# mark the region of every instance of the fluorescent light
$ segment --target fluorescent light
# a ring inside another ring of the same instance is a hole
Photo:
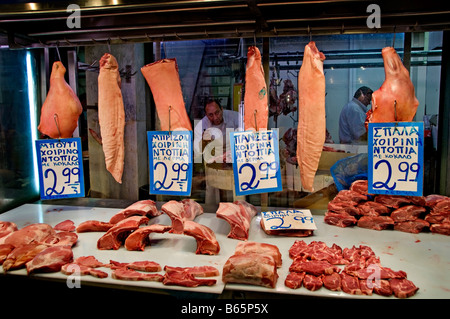
[[[35,146],[35,140],[37,140],[37,133],[36,126],[37,128],[36,109],[37,104],[35,92],[36,88],[36,84],[33,78],[34,71],[32,67],[31,55],[30,51],[26,51],[26,67],[27,73],[28,95],[29,108],[30,120],[31,144],[33,157],[34,185],[36,192],[39,193],[39,180],[37,164],[37,156]]]

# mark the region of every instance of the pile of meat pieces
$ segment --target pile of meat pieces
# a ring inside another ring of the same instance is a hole
[[[205,254],[214,255],[218,254],[220,250],[220,246],[213,231],[208,227],[193,221],[198,215],[203,214],[203,208],[196,202],[190,199],[186,199],[178,202],[173,200],[166,203],[161,207],[161,211],[158,210],[154,201],[150,200],[145,200],[137,202],[113,216],[109,222],[105,222],[94,220],[89,220],[78,225],[77,232],[107,232],[97,241],[97,248],[101,250],[117,250],[123,245],[129,251],[139,250],[143,251],[150,242],[149,234],[154,233],[167,233],[182,234],[194,237],[197,243],[196,254]],[[162,213],[166,213],[170,218],[172,222],[171,226],[167,225],[155,224],[143,227],[140,226],[149,222],[149,218],[161,215]]]
[[[370,247],[362,245],[342,250],[336,243],[330,248],[324,242],[314,241],[308,244],[306,242],[297,240],[289,250],[289,254],[293,261],[289,269],[290,273],[286,276],[285,285],[292,289],[297,289],[302,286],[311,291],[319,290],[322,286],[333,291],[341,291],[354,295],[372,295],[373,293],[384,296],[389,296],[393,295],[399,298],[405,298],[413,296],[419,290],[412,282],[407,279],[407,274],[403,271],[396,271],[380,265],[380,261]],[[337,265],[345,265],[342,271]]]
[[[73,260],[72,246],[77,242],[78,237],[75,233],[68,231],[58,231],[58,230],[67,228],[69,223],[66,221],[53,227],[44,223],[38,223],[29,225],[18,230],[16,223],[0,221],[0,263],[3,267],[3,272],[19,269],[26,267],[28,274],[39,272],[50,272],[59,271],[63,265]],[[69,227],[72,231],[75,227]]]
[[[328,210],[325,216],[324,221],[329,224],[341,227],[346,227],[356,225],[360,227],[378,230],[382,230],[390,228],[405,232],[418,233],[429,229],[433,233],[450,235],[450,198],[442,195],[429,195],[425,197],[389,195],[382,195],[370,196],[367,192],[368,189],[366,180],[359,180],[352,183],[350,190],[342,190],[336,196],[328,205]]]
[[[61,268],[61,272],[67,275],[90,275],[99,278],[107,278],[109,274],[96,268],[104,267],[111,269],[111,277],[116,280],[137,281],[148,281],[161,282],[165,285],[175,285],[187,287],[209,286],[216,285],[217,279],[200,279],[197,277],[212,277],[220,275],[218,269],[212,266],[177,267],[169,266],[164,266],[164,275],[157,273],[162,271],[162,267],[158,263],[151,261],[136,261],[129,263],[124,263],[111,260],[109,264],[102,263],[93,256],[84,256],[78,258],[71,263],[66,264]]]

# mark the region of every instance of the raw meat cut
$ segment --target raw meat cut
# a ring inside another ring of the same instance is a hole
[[[0,221],[0,240],[4,237],[17,230],[18,230],[16,223]]]
[[[50,88],[41,110],[40,122],[38,129],[41,133],[52,138],[71,138],[78,124],[78,119],[83,110],[80,101],[69,85],[65,82],[64,75],[66,71],[64,66],[59,60],[53,63],[50,79]]]
[[[87,232],[105,232],[107,231],[115,225],[108,222],[104,222],[95,220],[89,220],[84,222],[83,222],[77,226],[76,230],[78,233]]]
[[[133,231],[139,228],[140,224],[146,224],[149,219],[143,216],[134,216],[128,218],[121,221],[116,224],[103,235],[97,242],[97,248],[101,250],[107,250],[112,249],[116,250],[119,249],[122,243],[129,234]]]
[[[13,251],[15,247],[13,245],[7,244],[1,244],[0,247],[0,265],[2,265],[7,258],[9,254]]]
[[[191,221],[195,219],[199,215],[203,213],[203,210],[199,204],[192,200],[184,200],[180,202],[174,200],[170,201],[161,206],[161,211],[169,216],[172,222],[172,229],[169,231],[172,233],[179,234],[183,234],[184,224],[185,221]]]
[[[403,206],[411,203],[411,199],[405,196],[393,195],[377,195],[374,200],[376,202],[382,204],[386,206],[395,209],[397,209],[401,206]]]
[[[244,129],[258,131],[263,130],[267,130],[268,120],[268,103],[267,88],[265,80],[264,72],[261,61],[261,55],[259,49],[255,46],[251,46],[248,48],[245,78],[244,111]]]
[[[360,289],[363,295],[367,295],[371,296],[373,293],[373,286],[372,284],[369,288],[368,281],[366,280],[359,280],[359,283]]]
[[[360,215],[369,216],[375,216],[386,215],[390,214],[391,210],[389,208],[382,204],[375,202],[371,201],[367,201],[367,202],[360,203],[357,207],[359,210]]]
[[[430,230],[432,233],[436,233],[445,235],[449,236],[450,234],[450,223],[444,223],[440,224],[433,224],[430,226]]]
[[[408,205],[397,209],[393,211],[390,215],[390,216],[394,221],[395,222],[399,222],[410,221],[418,219],[420,215],[421,214],[426,212],[426,208],[413,205]]]
[[[63,231],[70,232],[75,231],[76,228],[73,221],[69,220],[64,220],[66,221],[61,222],[54,226],[54,229],[58,231]]]
[[[307,260],[302,257],[298,257],[294,259],[294,260],[289,269],[289,271],[301,272],[305,272],[312,275],[319,276],[323,274],[328,275],[334,272],[339,272],[340,268],[333,265],[327,261],[323,260]]]
[[[353,182],[350,187],[350,190],[354,191],[363,195],[368,195],[368,180],[357,180]]]
[[[186,111],[181,87],[176,59],[163,59],[147,65],[141,68],[142,73],[151,89],[157,112],[160,123],[161,131],[188,130],[192,130],[191,123]]]
[[[257,214],[257,210],[254,206],[243,201],[236,201],[233,203],[220,203],[217,211],[216,212],[216,217],[223,219],[229,223],[232,228],[227,236],[230,238],[242,240],[247,240],[249,235],[249,230],[251,221],[256,214]]]
[[[78,263],[70,263],[66,264],[61,267],[61,271],[63,274],[70,275],[74,274],[79,276],[84,275],[90,275],[97,278],[104,278],[109,277],[107,273],[97,269],[95,269],[91,267],[86,266],[77,264]]]
[[[136,230],[127,237],[124,244],[126,249],[131,251],[135,250],[139,250],[143,251],[146,246],[150,244],[150,240],[149,235],[154,232],[159,233],[164,233],[170,230],[171,226],[162,225],[158,224],[153,224],[153,225],[142,227]]]
[[[341,202],[346,203],[349,205],[355,206],[359,203],[367,200],[367,196],[352,190],[341,190],[330,203],[336,203]]]
[[[329,275],[325,275],[322,277],[323,285],[328,289],[334,291],[340,291],[341,289],[341,278],[339,274],[335,272]]]
[[[271,288],[275,287],[278,277],[276,264],[273,258],[269,256],[252,253],[251,254],[239,255],[232,255],[226,262],[223,267],[222,280],[225,284],[230,283],[237,283],[261,286]]]
[[[393,219],[387,216],[363,216],[357,221],[357,226],[364,228],[366,228],[376,230],[383,230],[389,227],[394,225],[394,223]]]
[[[314,191],[313,186],[314,179],[318,166],[326,136],[325,99],[325,77],[323,71],[323,62],[325,58],[324,54],[319,51],[312,40],[308,45],[305,46],[303,60],[298,77],[298,117],[297,140],[297,161],[299,166],[302,188],[310,192]]]
[[[394,271],[391,269],[387,267],[383,267],[377,264],[372,264],[371,267],[364,268],[359,270],[352,271],[350,272],[346,270],[346,273],[359,278],[360,279],[367,279],[371,277],[376,273],[379,275],[379,279],[388,279],[397,278],[399,279],[406,278],[407,274],[403,271]]]
[[[45,249],[39,253],[30,261],[26,265],[28,275],[35,272],[55,272],[60,271],[62,266],[73,261],[73,255],[71,247],[69,245],[65,246],[56,246],[50,247]]]
[[[369,122],[375,123],[380,122],[412,121],[416,113],[419,102],[415,95],[415,90],[408,71],[404,66],[400,58],[393,47],[386,47],[382,49],[382,55],[384,64],[385,76],[385,80],[381,87],[372,94],[372,107],[369,114]]]
[[[290,229],[280,230],[274,230],[266,229],[264,224],[264,220],[261,218],[260,222],[260,226],[263,231],[267,234],[270,235],[282,236],[289,237],[307,237],[313,235],[313,230]]]
[[[158,263],[151,261],[136,261],[129,263],[121,263],[116,261],[110,260],[110,265],[108,266],[112,269],[126,268],[136,270],[147,272],[156,272],[161,271],[162,267]]]
[[[394,228],[394,230],[405,232],[413,233],[417,234],[423,231],[423,229],[430,226],[429,222],[426,221],[422,219],[418,219],[411,221],[399,222],[395,223]]]
[[[323,282],[321,278],[323,276],[316,276],[306,273],[304,278],[303,281],[303,286],[307,289],[311,291],[314,291],[319,289],[323,286]]]
[[[301,287],[306,273],[304,272],[290,272],[287,276],[285,280],[285,286],[286,286],[292,289],[297,289]]]
[[[196,254],[217,255],[220,250],[220,246],[217,240],[213,231],[208,227],[195,222],[186,220],[184,224],[184,234],[189,236],[193,236],[196,240],[197,244]]]
[[[277,246],[271,244],[254,242],[239,242],[235,249],[235,255],[241,255],[250,253],[254,253],[271,256],[274,260],[278,268],[282,266],[282,257],[280,252]]]
[[[93,256],[80,256],[82,257],[78,257],[73,263],[77,264],[81,266],[84,266],[92,268],[102,267],[106,267],[109,265],[105,264],[104,264],[99,261]]]
[[[117,60],[110,53],[105,53],[100,60],[100,70],[98,78],[98,117],[102,141],[102,146],[105,157],[106,168],[118,183],[122,183],[122,179],[125,155],[124,144],[125,112],[121,89],[121,82]]]
[[[362,295],[362,292],[360,288],[359,281],[356,277],[351,276],[344,272],[342,272],[341,274],[340,272],[341,282],[341,289],[346,293],[354,295]]]
[[[10,244],[16,247],[27,244],[36,243],[40,243],[45,240],[48,236],[57,234],[54,230],[50,225],[42,223],[35,223],[37,224],[32,224],[13,232],[9,235],[2,238],[4,244]]]
[[[158,274],[142,273],[132,269],[124,268],[119,268],[112,271],[111,277],[114,279],[120,280],[141,281],[151,281],[162,282],[164,278],[162,275]]]
[[[346,227],[351,226],[356,224],[357,222],[356,218],[344,212],[342,213],[335,213],[328,211],[327,212],[324,218],[324,222],[328,224],[333,225],[340,227]]]
[[[344,264],[348,262],[343,259],[342,250],[339,246],[334,243],[332,247],[328,247],[324,242],[320,241],[313,241],[307,245],[304,241],[298,241],[293,242],[294,243],[289,250],[289,256],[294,259],[299,258],[314,260],[323,260],[327,261],[332,264]]]
[[[68,245],[72,246],[76,244],[78,238],[77,234],[76,234],[72,232],[67,232],[63,231],[65,232],[59,232],[53,235],[50,235],[40,242],[48,246],[57,246],[55,245],[61,246]]]
[[[197,277],[211,277],[218,276],[220,271],[216,268],[212,266],[204,266],[184,267],[177,267],[167,266],[167,264],[164,268],[165,271],[185,271],[191,274],[192,276]]]
[[[415,286],[412,282],[406,279],[393,279],[389,281],[391,287],[394,294],[397,298],[405,298],[413,296],[417,291],[419,288]]]
[[[166,272],[162,281],[164,285],[175,285],[187,287],[210,286],[215,285],[217,281],[214,279],[201,279],[195,278],[193,274],[188,271],[178,267],[165,267]]]
[[[124,219],[136,215],[146,216],[150,218],[158,216],[163,213],[157,210],[156,203],[152,200],[143,200],[136,202],[114,215],[108,223],[115,224]]]
[[[48,247],[46,245],[38,244],[27,244],[18,247],[13,250],[7,257],[3,264],[3,269],[5,272],[11,270],[18,269],[24,267],[26,263],[33,259],[36,255]]]
[[[393,292],[390,285],[390,281],[388,280],[386,280],[382,279],[384,280],[379,280],[379,285],[377,286],[374,282],[373,285],[373,292],[374,292],[379,295],[389,297],[387,296],[391,296]],[[360,284],[363,283],[367,283],[367,280],[360,280]]]

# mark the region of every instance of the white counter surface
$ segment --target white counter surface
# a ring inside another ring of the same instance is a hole
[[[101,262],[108,263],[110,259],[121,262],[148,260],[158,262],[164,269],[165,265],[184,267],[210,265],[219,269],[221,275],[213,278],[218,282],[215,286],[191,288],[172,286],[166,286],[159,282],[113,280],[110,275],[103,279],[86,276],[81,276],[81,285],[85,283],[103,285],[125,286],[129,288],[177,290],[218,294],[222,293],[223,289],[326,297],[349,298],[387,298],[375,294],[371,296],[355,296],[322,288],[313,292],[303,288],[292,290],[283,284],[292,261],[289,257],[288,251],[294,242],[302,238],[270,236],[266,235],[259,226],[260,216],[254,217],[250,230],[249,240],[277,245],[282,254],[283,266],[278,269],[279,279],[274,289],[248,285],[234,284],[223,285],[221,278],[223,264],[233,253],[239,241],[226,237],[231,227],[223,220],[216,218],[214,213],[205,213],[194,220],[211,228],[215,233],[221,247],[220,253],[216,256],[196,255],[196,240],[190,236],[168,234],[151,234],[151,246],[147,246],[144,251],[128,251],[122,246],[118,251],[96,249],[97,240],[104,234],[100,232],[79,233],[78,243],[73,247],[74,258],[93,255]],[[431,233],[413,234],[390,230],[378,231],[359,228],[340,228],[323,223],[323,215],[314,215],[318,229],[312,237],[303,238],[308,243],[314,240],[323,241],[330,246],[335,243],[343,248],[361,244],[370,246],[380,259],[383,266],[398,270],[403,270],[419,289],[414,298],[450,298],[450,237]],[[60,222],[69,219],[77,225],[86,220],[107,221],[121,209],[108,208],[34,204],[26,204],[0,215],[0,220],[15,222],[19,228],[34,223],[45,223],[54,226]],[[62,273],[34,274],[42,278],[49,278],[66,281],[68,277]],[[168,216],[164,214],[150,220],[150,224],[171,224]],[[26,275],[25,269],[8,272],[12,275]],[[98,268],[110,274],[110,268]]]

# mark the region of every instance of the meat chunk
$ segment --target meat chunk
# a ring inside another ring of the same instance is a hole
[[[307,245],[304,241],[296,241],[289,250],[290,257],[295,259],[296,258],[300,258],[314,260],[323,260],[327,261],[332,264],[343,264],[348,262],[343,259],[342,253],[342,249],[334,243],[332,247],[328,247],[324,242],[318,241],[313,241]]]
[[[108,273],[105,272],[88,266],[80,265],[76,263],[70,263],[66,264],[61,267],[61,271],[63,274],[70,275],[74,274],[79,276],[84,275],[90,275],[97,278],[104,278],[108,277]]]
[[[359,227],[371,229],[376,230],[383,230],[389,227],[394,225],[394,223],[393,219],[387,216],[363,216],[358,220],[357,224]]]
[[[215,285],[217,281],[214,279],[200,279],[196,278],[193,274],[186,270],[182,268],[178,270],[178,267],[170,267],[166,269],[166,272],[163,279],[163,285],[175,285],[187,287],[210,286]]]
[[[28,274],[39,272],[55,272],[60,271],[62,266],[73,261],[73,255],[71,247],[69,245],[65,246],[55,246],[47,248],[43,250],[39,253],[30,261],[26,265],[27,270]]]
[[[105,157],[105,164],[107,169],[118,183],[122,183],[122,179],[125,155],[124,139],[125,125],[125,115],[124,104],[121,89],[121,80],[119,72],[119,67],[116,58],[109,53],[105,53],[100,60],[100,70],[98,78],[98,117],[102,139],[102,146]]]
[[[12,252],[8,254],[3,264],[3,270],[6,272],[10,270],[18,269],[24,267],[26,263],[32,260],[36,255],[48,247],[46,245],[38,244],[27,244],[18,247],[12,250]]]
[[[15,223],[11,222],[0,221],[0,245],[2,241],[2,238],[17,230],[18,230],[17,226]]]
[[[112,249],[116,250],[119,249],[122,243],[130,233],[138,228],[142,224],[147,223],[149,219],[147,217],[139,216],[134,216],[123,220],[119,222],[105,233],[97,242],[97,248],[101,250],[107,250]]]
[[[146,216],[150,218],[158,216],[162,214],[156,207],[156,203],[152,200],[143,200],[136,202],[114,215],[108,223],[115,224],[122,220],[135,215]]]
[[[421,232],[426,228],[430,226],[430,224],[426,221],[421,219],[417,219],[412,221],[407,221],[395,223],[394,228],[394,230],[405,232],[414,233],[416,234]]]
[[[251,254],[239,255],[233,255],[227,260],[223,268],[222,279],[224,283],[237,283],[261,286],[271,288],[275,287],[278,277],[276,264],[273,258],[265,255],[250,253]]]
[[[323,284],[325,287],[326,288],[333,291],[340,291],[341,289],[341,278],[339,274],[335,272],[329,275],[324,275],[322,278]]]
[[[237,201],[233,203],[220,203],[217,211],[216,212],[216,217],[223,219],[229,223],[231,227],[230,233],[228,235],[229,239],[230,238],[241,240],[247,240],[249,235],[249,230],[251,221],[257,213],[256,208],[252,205],[242,201]]]
[[[184,234],[189,236],[193,236],[197,241],[197,245],[196,254],[201,254],[214,255],[218,254],[220,250],[220,246],[217,240],[213,231],[208,227],[192,221],[185,221],[184,226]]]
[[[328,224],[344,228],[345,227],[353,226],[357,223],[357,219],[347,213],[335,213],[328,211],[327,212],[324,218],[324,222]]]
[[[9,254],[13,251],[15,247],[13,245],[7,244],[0,244],[0,265],[2,265],[7,258]]]
[[[239,242],[235,249],[235,255],[239,255],[251,253],[254,253],[271,256],[274,260],[278,268],[282,266],[282,257],[280,252],[277,246],[270,244],[254,242]]]
[[[173,200],[165,203],[161,208],[162,212],[166,213],[170,218],[172,222],[172,229],[169,231],[172,233],[179,234],[183,234],[184,226],[184,221],[194,221],[195,217],[203,213],[203,210],[200,205],[199,205],[192,200],[178,202]]]
[[[328,275],[334,272],[339,272],[341,269],[324,260],[308,260],[301,257],[297,257],[290,266],[289,271],[301,272],[305,272],[312,275],[319,276],[323,274]]]
[[[379,295],[384,296],[391,296],[393,292],[391,286],[390,287],[390,282],[391,281],[387,280],[382,279],[384,280],[379,280],[379,284],[374,284],[372,285],[373,289],[373,293],[374,292]],[[367,284],[367,280],[362,280],[359,282],[366,282]]]
[[[367,216],[375,216],[386,215],[390,214],[391,210],[391,209],[380,203],[375,202],[371,201],[367,201],[359,204],[358,207],[360,215]]]
[[[75,226],[73,221],[69,220],[64,220],[66,221],[61,222],[54,226],[54,229],[58,231],[63,231],[70,232],[75,231]]]
[[[287,276],[285,280],[285,286],[286,286],[292,289],[297,289],[301,287],[306,273],[304,272],[290,272]]]
[[[109,265],[105,264],[104,264],[99,261],[93,256],[80,256],[82,257],[78,257],[74,262],[76,264],[81,265],[79,266],[84,266],[92,268],[102,267],[106,267]]]
[[[68,232],[64,231],[65,232],[59,232],[53,235],[50,235],[40,242],[47,245],[55,246],[56,245],[68,245],[72,246],[75,245],[78,239],[78,235],[72,232]]]
[[[450,223],[443,223],[441,224],[434,224],[430,226],[430,230],[432,233],[436,233],[449,236],[450,234]]]
[[[32,224],[18,230],[5,237],[4,238],[4,244],[10,244],[16,247],[23,245],[34,243],[40,243],[44,241],[48,236],[57,234],[54,230],[50,225],[42,223],[35,223],[37,224]]]
[[[151,281],[162,282],[164,278],[161,274],[145,273],[139,272],[135,270],[126,268],[120,268],[113,270],[113,271],[111,275],[113,279],[121,280],[138,281]]]
[[[309,192],[314,191],[313,186],[314,179],[318,166],[326,134],[325,101],[325,77],[323,71],[323,62],[325,58],[324,54],[319,51],[313,41],[312,41],[305,46],[303,60],[299,73],[298,80],[298,94],[299,98],[298,105],[297,149],[297,161],[299,166],[302,188]]]
[[[167,266],[167,264],[164,268],[165,271],[185,271],[191,274],[192,276],[197,277],[211,277],[218,276],[220,271],[216,268],[212,266],[204,266],[184,267],[177,267]]]
[[[377,195],[374,200],[376,202],[382,204],[386,206],[395,209],[397,209],[401,206],[403,206],[411,203],[411,199],[405,196],[393,195]]]
[[[95,220],[89,220],[84,222],[83,222],[77,226],[76,230],[78,233],[87,232],[105,232],[107,231],[115,225],[108,222],[104,222]]]
[[[353,182],[350,187],[350,190],[354,191],[363,195],[367,195],[368,193],[368,181],[366,180],[357,180]]]
[[[406,279],[393,279],[389,281],[391,288],[394,294],[397,298],[407,298],[412,296],[415,295],[419,288],[414,285],[414,283]]]
[[[153,224],[153,225],[142,227],[136,230],[127,237],[125,241],[125,248],[128,250],[139,250],[143,251],[146,246],[150,244],[150,240],[149,235],[152,233],[164,233],[170,230],[171,226],[162,225],[158,224]]]
[[[424,207],[420,207],[415,205],[408,205],[397,209],[392,212],[390,216],[394,221],[395,222],[400,222],[416,220],[420,215],[421,214],[426,212],[426,210]]]
[[[346,293],[354,295],[362,295],[362,292],[360,288],[359,280],[355,277],[351,276],[344,272],[343,271],[340,275],[341,279],[341,289]]]
[[[307,289],[311,291],[314,291],[320,289],[323,285],[322,276],[316,276],[309,274],[305,274],[305,276],[303,280],[303,286]]]

